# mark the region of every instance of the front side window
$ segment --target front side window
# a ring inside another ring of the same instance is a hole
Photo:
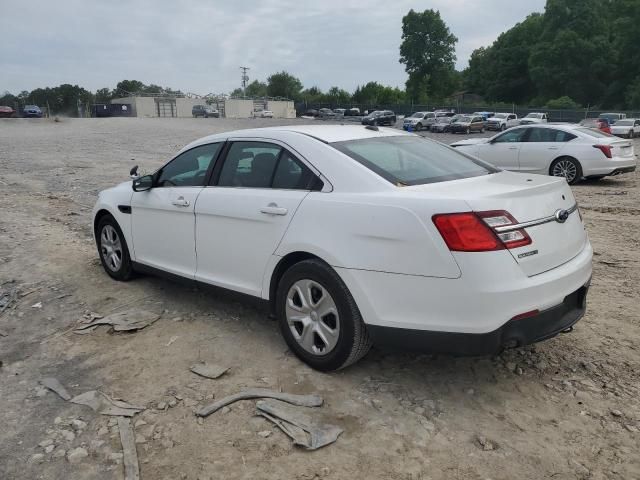
[[[166,165],[160,170],[156,185],[158,187],[203,186],[207,172],[211,163],[216,157],[222,143],[215,143],[196,147],[181,154]]]
[[[527,130],[523,128],[518,129],[510,130],[500,135],[492,140],[492,143],[505,143],[522,142],[526,134]]]
[[[400,186],[433,183],[490,174],[499,171],[493,167],[481,161],[474,159],[443,145],[419,137],[409,136],[400,136],[396,137],[370,138],[331,143],[333,147],[352,158],[390,182]]]
[[[322,188],[322,183],[309,168],[287,151],[277,145],[265,142],[234,142],[230,147],[219,175],[218,186],[227,187],[267,188],[313,190]]]

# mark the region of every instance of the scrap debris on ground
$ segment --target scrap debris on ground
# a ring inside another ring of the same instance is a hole
[[[196,411],[196,416],[205,417],[219,410],[228,405],[240,400],[264,398],[268,398],[280,400],[289,404],[307,407],[320,407],[323,403],[323,398],[316,394],[306,395],[300,395],[277,392],[272,390],[255,388],[256,389],[248,389],[242,392],[228,396],[207,406],[205,406]]]
[[[277,400],[261,400],[256,403],[257,415],[264,417],[272,422],[288,436],[292,439],[293,443],[308,450],[316,450],[336,441],[339,436],[344,430],[339,427],[327,424],[316,425],[309,416],[299,411],[287,404]]]
[[[139,467],[135,439],[135,434],[132,427],[130,419],[123,417],[118,417],[118,426],[123,453],[123,459],[125,475],[125,480],[139,480],[140,476]]]
[[[229,369],[229,367],[219,366],[221,365],[203,363],[199,363],[191,366],[190,371],[200,376],[211,379],[216,379],[220,377],[226,373]]]
[[[114,331],[133,331],[142,329],[152,324],[160,318],[160,315],[149,311],[132,309],[122,312],[112,314],[105,317],[96,316],[93,320],[74,329],[74,333],[87,333],[87,331],[92,331],[100,325],[108,325],[112,326]]]

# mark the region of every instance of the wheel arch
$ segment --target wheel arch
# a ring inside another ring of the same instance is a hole
[[[304,251],[294,251],[287,254],[280,259],[273,270],[269,281],[268,298],[269,306],[271,313],[275,314],[275,300],[277,288],[280,280],[287,270],[294,265],[302,261],[312,259],[318,260],[330,266],[330,264],[320,257],[314,254]]]
[[[99,223],[101,219],[107,215],[109,215],[115,218],[111,212],[105,208],[101,208],[101,209],[97,211],[94,217],[93,224],[93,229],[94,237],[97,238],[97,228]]]
[[[559,155],[550,162],[547,170],[549,175],[552,175],[551,169],[556,162],[562,159],[568,159],[572,160],[576,162],[582,171],[582,165],[580,161],[572,155],[568,155],[564,154],[565,155]]]

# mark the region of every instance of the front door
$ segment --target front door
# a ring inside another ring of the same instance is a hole
[[[195,219],[194,208],[198,197],[204,186],[205,180],[222,143],[215,143],[196,147],[179,155],[157,172],[153,188],[147,191],[133,193],[132,201],[132,228],[133,246],[136,262],[189,278],[193,278],[196,266],[195,247]]]
[[[305,164],[281,146],[265,141],[238,140],[232,143],[222,164],[215,169],[212,185],[203,190],[196,205],[196,239],[197,261],[196,280],[257,296],[261,296],[263,275],[269,260],[276,250],[301,201],[317,184],[315,175]]]
[[[478,145],[478,154],[480,158],[499,168],[516,171],[520,169],[519,162],[519,152],[527,132],[525,128],[516,128],[496,136],[491,142]]]

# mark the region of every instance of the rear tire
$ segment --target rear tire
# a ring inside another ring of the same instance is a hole
[[[96,228],[96,241],[101,263],[107,274],[116,280],[121,281],[129,281],[133,276],[134,272],[127,245],[125,238],[118,224],[112,215],[105,215],[100,220]]]
[[[367,354],[371,346],[371,341],[357,305],[343,281],[331,267],[320,260],[310,259],[295,264],[286,271],[279,282],[276,295],[276,313],[282,335],[290,349],[304,362],[316,370],[327,372],[344,368],[357,361]]]
[[[580,163],[575,159],[571,157],[560,157],[552,162],[549,172],[550,176],[564,177],[569,185],[575,185],[582,177],[582,169]]]

